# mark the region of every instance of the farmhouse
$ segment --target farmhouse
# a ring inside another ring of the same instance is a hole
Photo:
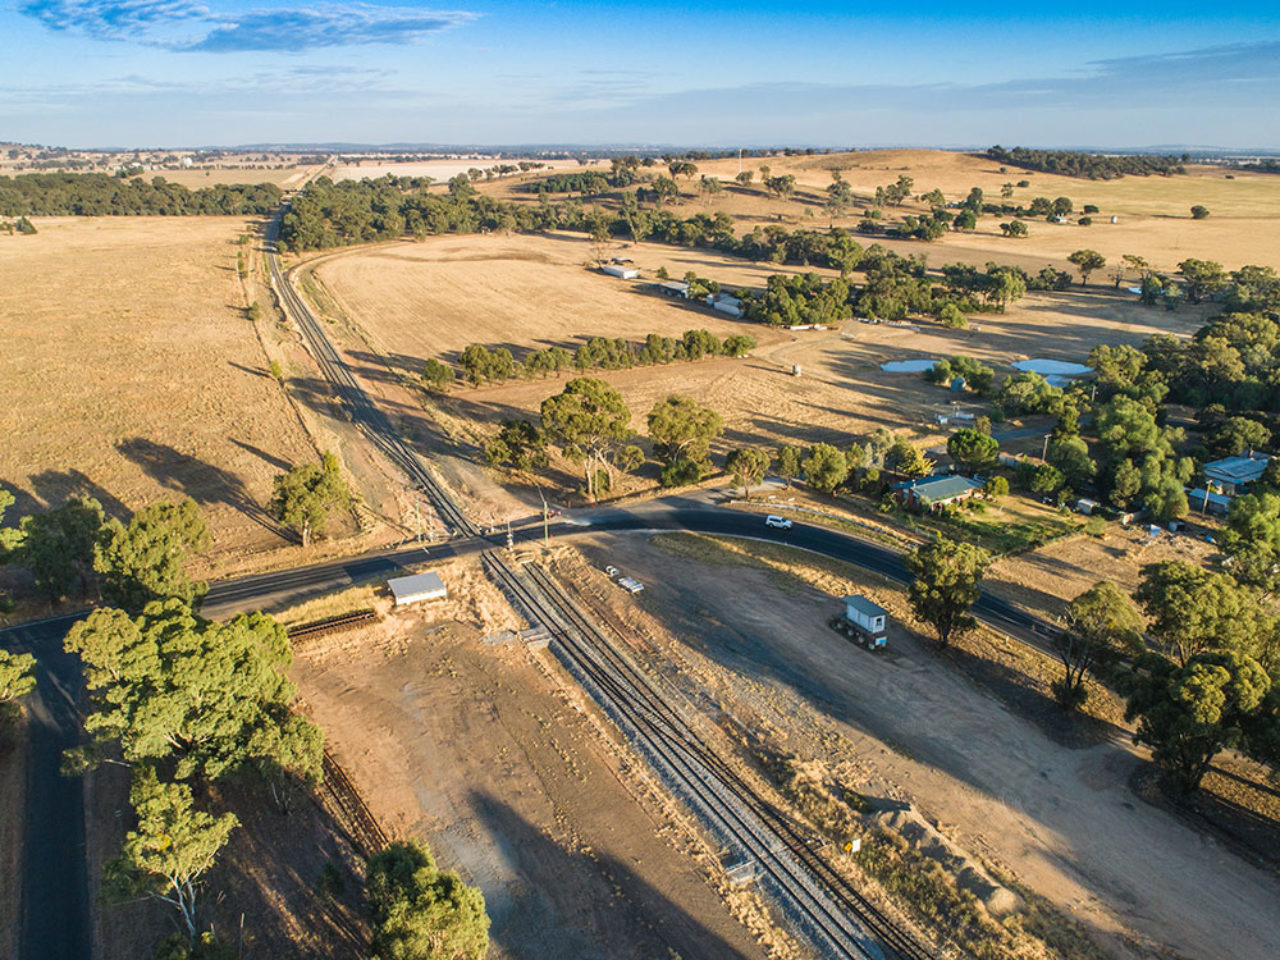
[[[982,484],[976,480],[958,475],[938,475],[901,482],[891,486],[902,503],[930,510],[967,499],[981,489]]]
[[[1271,455],[1250,453],[1244,456],[1230,457],[1207,463],[1204,469],[1205,477],[1221,488],[1222,493],[1231,496],[1248,492],[1248,486],[1261,477],[1271,459]]]
[[[404,577],[388,579],[388,585],[393,595],[396,607],[419,602],[447,598],[447,590],[441,578],[436,572],[428,572]]]

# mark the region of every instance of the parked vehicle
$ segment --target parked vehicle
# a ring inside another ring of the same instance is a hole
[[[765,522],[766,526],[781,529],[790,529],[793,525],[792,520],[776,515],[767,515]]]

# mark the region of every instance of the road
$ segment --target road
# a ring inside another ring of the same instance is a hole
[[[61,752],[79,743],[82,721],[76,706],[80,675],[78,658],[62,650],[62,639],[79,614],[8,629],[3,632],[4,647],[37,655],[37,690],[28,699],[29,759],[27,773],[20,916],[17,944],[19,958],[90,958],[91,947],[82,780],[60,776]]]
[[[61,751],[77,742],[81,728],[74,701],[80,682],[78,659],[62,652],[62,638],[81,613],[0,631],[0,646],[34,652],[39,658],[39,688],[32,698],[31,746],[24,840],[19,960],[54,957],[66,960],[89,960],[91,943],[84,842],[82,781],[59,776]],[[317,363],[361,432],[429,496],[456,538],[439,544],[395,548],[363,556],[214,583],[202,609],[207,616],[221,618],[241,611],[271,606],[389,574],[401,568],[480,552],[506,543],[505,534],[483,537],[461,507],[399,435],[329,341],[320,324],[281,272],[276,249],[280,215],[267,228],[268,261],[273,283],[287,314],[297,322]],[[676,530],[776,542],[854,564],[904,584],[910,579],[899,551],[822,526],[799,523],[784,532],[765,527],[760,514],[725,509],[686,496],[632,507],[582,511],[550,525],[549,534],[558,538],[601,532]],[[1041,647],[1046,625],[1001,599],[983,593],[974,612],[993,627]],[[535,541],[544,534],[537,517],[513,526],[513,542]]]

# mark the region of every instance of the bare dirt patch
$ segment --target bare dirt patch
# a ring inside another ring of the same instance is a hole
[[[389,833],[426,838],[442,861],[482,887],[493,922],[494,957],[650,957],[676,954],[686,957],[767,956],[706,878],[705,854],[681,816],[671,811],[626,748],[603,735],[596,712],[551,654],[509,644],[486,644],[474,612],[459,620],[439,619],[430,607],[425,617],[401,612],[378,627],[323,641],[300,652],[293,671],[311,716],[324,727],[330,744]],[[760,934],[785,946],[756,906]]]
[[[40,221],[36,236],[5,238],[0,263],[0,322],[6,342],[0,377],[9,389],[0,427],[9,439],[0,453],[0,481],[18,493],[17,515],[83,490],[99,499],[110,514],[120,515],[159,499],[189,494],[203,507],[212,532],[214,567],[249,553],[288,543],[263,512],[275,473],[315,454],[277,383],[271,378],[252,324],[246,319],[237,268],[238,238],[250,225],[239,218],[66,218]]]
[[[964,848],[1092,929],[1108,951],[1123,957],[1161,951],[1200,958],[1267,958],[1280,935],[1271,906],[1279,890],[1274,877],[1244,862],[1176,819],[1139,801],[1128,789],[1129,775],[1143,761],[1124,736],[1082,750],[1061,747],[965,676],[906,629],[890,627],[890,656],[876,658],[848,644],[825,625],[837,608],[836,593],[854,586],[897,612],[903,602],[896,588],[846,567],[819,591],[794,579],[782,590],[777,572],[735,565],[731,571],[626,538],[625,567],[648,585],[638,605],[674,637],[664,649],[667,676],[699,695],[711,712],[731,717],[781,752],[826,763],[830,779],[872,799],[909,802]],[[615,542],[608,555],[615,564],[622,553]]]

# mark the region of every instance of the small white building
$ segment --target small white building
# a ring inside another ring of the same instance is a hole
[[[707,296],[706,301],[712,308],[735,317],[742,317],[741,301],[737,298],[723,293],[714,293]]]
[[[845,618],[872,638],[883,638],[887,620],[887,611],[862,595],[850,595],[843,598],[845,606]]]
[[[633,267],[629,267],[621,264],[609,264],[602,267],[602,272],[608,275],[624,279],[635,279],[639,277],[639,271]]]
[[[439,574],[429,571],[423,573],[402,577],[388,579],[388,586],[393,594],[395,606],[399,607],[409,604],[447,598],[447,590]]]

